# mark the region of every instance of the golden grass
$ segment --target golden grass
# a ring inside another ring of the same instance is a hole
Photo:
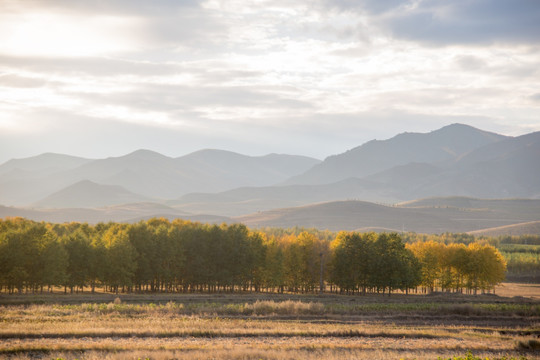
[[[230,295],[176,295],[172,297],[154,297],[147,295],[121,296],[121,301],[109,296],[108,302],[88,302],[89,296],[63,296],[61,302],[50,301],[44,304],[0,304],[0,357],[20,358],[67,359],[301,359],[424,359],[451,358],[471,350],[477,356],[494,358],[527,356],[534,359],[533,338],[540,334],[540,302],[530,300],[485,296],[474,297],[448,296],[446,303],[443,296],[381,297],[314,296]],[[147,302],[153,299],[167,302]]]
[[[126,359],[141,360],[151,359],[156,360],[168,360],[172,359],[187,360],[208,360],[212,359],[235,360],[257,359],[264,360],[276,359],[285,360],[296,360],[300,359],[313,360],[325,359],[330,360],[392,360],[399,359],[436,360],[439,356],[445,359],[458,355],[464,355],[465,352],[457,353],[453,350],[446,351],[416,350],[411,352],[385,349],[340,349],[336,348],[330,349],[321,349],[313,348],[296,350],[278,349],[267,349],[263,350],[242,348],[240,349],[208,349],[194,350],[178,349],[174,350],[134,351],[110,352],[97,351],[73,352],[51,352],[47,358],[98,360],[122,360]],[[507,352],[486,351],[473,353],[481,358],[498,359],[505,357],[511,358]],[[36,358],[23,354],[13,356],[12,359],[29,360]]]

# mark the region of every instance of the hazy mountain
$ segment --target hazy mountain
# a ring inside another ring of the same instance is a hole
[[[96,160],[80,159],[67,156],[46,154],[26,159],[9,161],[1,166],[4,172],[0,174],[0,203],[11,205],[25,205],[34,203],[79,181],[87,180],[104,185],[115,185],[120,186],[131,192],[150,198],[173,199],[187,193],[201,191],[209,192],[222,191],[241,186],[264,186],[283,181],[291,176],[301,173],[321,161],[309,157],[273,154],[265,156],[253,157],[220,150],[203,150],[178,158],[172,158],[147,150],[139,150],[124,156]]]
[[[360,201],[349,201],[329,202],[299,207],[271,210],[234,218],[238,221],[252,227],[290,227],[299,226],[333,230],[353,230],[382,229],[386,231],[413,231],[423,233],[463,232],[515,224],[537,219],[540,212],[540,200],[532,200],[518,212],[514,212],[512,208],[522,205],[522,200],[500,200],[497,208],[470,208],[435,206],[423,206],[419,207],[403,206],[386,206]],[[474,202],[482,200],[469,199]]]
[[[131,192],[120,186],[112,185],[103,185],[92,182],[88,180],[83,180],[49,196],[36,203],[36,206],[48,208],[71,208],[75,207],[84,208],[93,208],[121,204],[141,202],[148,201],[148,199],[140,195]]]
[[[90,159],[82,158],[68,155],[49,153],[45,153],[40,155],[22,159],[13,159],[6,162],[0,166],[0,174],[13,173],[51,173],[75,168],[93,160]]]
[[[166,199],[175,198],[187,193],[204,191],[209,192],[221,191],[242,186],[263,186],[282,181],[291,176],[304,171],[320,161],[312,158],[288,155],[272,155],[257,157],[253,157],[222,150],[202,150],[177,158],[170,158],[157,153],[146,150],[140,150],[125,156],[94,161],[78,168],[71,176],[97,181],[105,184],[120,185],[131,191],[150,197]]]
[[[305,205],[318,202],[353,199],[357,199],[382,203],[395,203],[407,200],[429,197],[446,196],[464,196],[480,198],[540,198],[540,133],[533,133],[515,138],[507,137],[480,147],[462,155],[431,163],[413,162],[392,167],[362,178],[351,178],[327,184],[315,185],[302,185],[298,184],[266,187],[245,187],[215,194],[188,194],[176,201],[170,202],[172,206],[188,211],[234,216],[272,209]],[[444,133],[465,136],[463,132],[469,133],[468,139],[474,135],[492,137],[472,128],[454,125],[437,132],[419,135],[433,136],[439,140]],[[322,168],[325,163],[321,163],[306,173]],[[455,142],[460,143],[460,137]]]
[[[182,196],[179,200],[167,201],[167,205],[193,213],[211,213],[229,216],[236,216],[278,208],[299,206],[312,203],[336,200],[359,199],[370,201],[394,203],[396,199],[385,194],[386,188],[380,186],[376,183],[361,179],[351,178],[333,184],[313,185],[295,185],[260,187],[244,187],[217,193],[193,193]]]
[[[222,150],[203,150],[175,159],[177,167],[186,170],[185,187],[181,194],[192,192],[216,192],[244,186],[266,186],[281,182],[292,176],[300,173],[319,163],[320,160],[302,156],[272,154],[264,156],[253,157]]]
[[[56,175],[76,168],[93,160],[66,155],[49,153],[45,153],[34,157],[10,160],[0,166],[0,203],[4,204],[17,205],[30,204],[74,182],[68,178],[60,177]]]
[[[410,163],[435,163],[455,159],[479,147],[502,140],[504,136],[484,131],[463,124],[453,124],[429,133],[402,133],[390,139],[381,141],[374,140],[341,154],[328,157],[324,161],[305,172],[286,181],[286,184],[319,184],[330,183],[352,177],[362,177],[377,173],[393,167]]]
[[[408,197],[410,199],[421,197],[440,196],[453,196],[457,195],[484,198],[506,198],[510,197],[531,198],[540,198],[540,131],[518,137],[506,139],[477,149],[448,164],[444,171],[429,178],[429,182],[419,174],[417,178],[418,185],[409,192]],[[394,184],[400,181],[400,177],[396,175]]]
[[[11,205],[37,204],[42,207],[65,207],[78,216],[84,214],[82,207],[101,207],[105,205],[162,200],[167,206],[131,209],[119,215],[119,209],[113,209],[114,219],[131,220],[156,216],[172,218],[179,216],[194,216],[215,221],[229,217],[255,213],[248,220],[260,219],[258,214],[269,215],[266,211],[340,200],[359,200],[390,204],[421,198],[447,196],[466,196],[469,203],[472,198],[540,198],[540,132],[512,138],[489,133],[464,125],[454,124],[426,134],[405,133],[384,141],[372,141],[339,155],[329,157],[323,162],[308,157],[272,154],[264,156],[248,156],[221,150],[202,150],[177,158],[172,158],[147,150],[139,150],[123,156],[92,160],[54,154],[44,154],[33,158],[12,160],[0,166],[0,203]],[[431,213],[425,214],[421,206],[399,205],[406,215],[417,210],[433,224],[422,228],[435,229],[439,225],[449,227],[451,222],[468,223],[471,214],[478,215],[478,209],[498,209],[496,202],[479,205],[468,204],[457,206],[445,203],[430,208]],[[524,218],[519,207],[505,211],[506,222],[497,217],[493,220],[498,227],[521,222],[539,220],[538,215]],[[310,220],[326,225],[322,219],[318,220],[318,210],[310,213],[308,207],[283,220],[286,225],[297,220],[306,225]],[[374,224],[361,223],[362,227],[393,228],[399,221],[385,223],[378,220]],[[483,217],[481,227],[453,226],[464,231],[494,227]],[[441,208],[450,209],[454,218],[429,218],[434,214],[441,214]],[[85,212],[91,219],[104,219],[108,210],[101,210],[96,213]],[[461,213],[461,208],[474,208],[474,212]],[[57,210],[58,218],[71,218]],[[348,214],[342,218],[349,225]],[[368,215],[361,215],[364,220],[371,220]]]
[[[164,205],[152,203],[141,203],[121,205],[92,209],[73,208],[59,209],[25,209],[0,206],[0,218],[10,216],[20,216],[37,221],[66,222],[76,221],[93,223],[113,221],[122,222],[134,222],[155,217],[175,218],[212,223],[232,222],[241,222],[251,227],[273,226],[278,227],[289,227],[300,226],[334,230],[384,231],[412,231],[423,233],[466,232],[481,230],[486,232],[491,231],[499,235],[527,231],[535,231],[538,227],[538,214],[540,214],[540,200],[513,199],[509,200],[486,200],[458,197],[425,199],[406,203],[395,206],[387,206],[361,201],[343,201],[322,203],[299,207],[270,210],[233,218],[201,214],[195,216]]]
[[[149,150],[139,150],[123,156],[96,160],[62,175],[75,181],[80,180],[89,180],[102,184],[123,186],[126,190],[148,197],[157,197],[166,196],[170,192],[172,188],[176,189],[181,179],[182,175],[175,166],[174,159]]]

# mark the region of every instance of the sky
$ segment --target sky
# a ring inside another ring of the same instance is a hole
[[[136,0],[0,0],[0,162],[51,152],[94,158],[125,155],[142,147],[175,157],[206,148],[224,149],[250,155],[285,153],[321,158],[347,150],[373,139],[386,139],[402,132],[428,132],[453,123],[463,123],[485,130],[513,136],[540,130],[540,1],[536,0],[251,0],[156,0],[152,1]]]

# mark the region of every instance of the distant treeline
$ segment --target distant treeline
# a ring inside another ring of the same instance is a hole
[[[489,244],[446,244],[429,240],[406,244],[397,233],[387,234],[344,232],[339,233],[268,229],[253,231],[242,225],[209,225],[180,220],[152,219],[134,224],[104,223],[93,225],[74,223],[63,224],[39,223],[19,218],[0,220],[0,289],[9,293],[47,291],[59,286],[71,292],[87,288],[116,292],[266,291],[277,292],[302,292],[327,291],[352,293],[365,292],[389,293],[398,289],[403,291],[416,290],[431,291],[437,289],[462,292],[467,291],[489,290],[505,279],[506,262],[497,249]]]

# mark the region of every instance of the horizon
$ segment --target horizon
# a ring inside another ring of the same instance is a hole
[[[328,154],[322,157],[314,157],[309,155],[278,152],[277,151],[260,154],[251,154],[241,153],[233,150],[214,148],[202,148],[182,154],[176,155],[165,154],[153,149],[143,148],[134,149],[125,153],[110,155],[106,155],[103,157],[92,157],[82,156],[71,153],[66,153],[52,152],[48,151],[24,157],[12,158],[2,161],[0,156],[0,166],[12,160],[21,160],[47,155],[63,155],[87,159],[90,160],[100,160],[110,158],[120,158],[141,151],[146,151],[151,152],[174,159],[179,158],[203,151],[221,151],[228,152],[251,157],[263,157],[273,155],[286,155],[307,157],[322,161],[331,156],[342,154],[355,148],[360,147],[371,141],[384,141],[389,140],[399,135],[411,133],[426,134],[443,129],[448,127],[457,125],[472,126],[467,124],[459,123],[451,123],[437,129],[433,129],[426,132],[411,132],[407,131],[395,134],[390,137],[382,139],[373,139],[369,140],[350,148],[346,149],[341,152],[333,154]],[[495,132],[472,127],[478,130],[493,133]],[[513,136],[511,135],[496,133],[495,134],[511,137]],[[517,135],[515,137],[528,134],[528,133]]]
[[[323,158],[331,154],[340,153],[373,139],[386,139],[401,132],[425,132],[456,122],[504,135],[515,136],[540,130],[540,4],[525,0],[505,0],[494,3],[484,0],[446,2],[401,0],[384,3],[377,1],[316,0],[312,2],[266,1],[261,2],[206,0],[139,2],[120,0],[97,4],[59,0],[17,2],[8,0],[0,3],[0,107],[0,162],[46,152],[65,153],[91,158],[118,156],[144,147],[172,157],[207,148],[221,149],[254,156],[277,152]]]

